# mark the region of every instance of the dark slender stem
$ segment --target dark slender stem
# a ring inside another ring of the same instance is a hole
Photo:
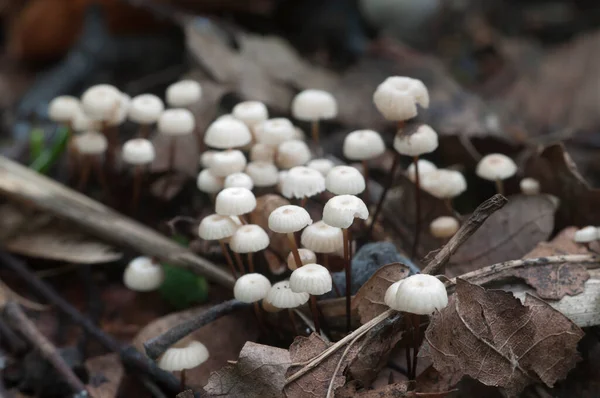
[[[411,380],[412,372],[411,350],[411,345],[409,344],[408,344],[405,349],[406,362],[407,366],[407,377],[409,381]],[[410,319],[407,318],[407,325],[409,324],[410,320]]]
[[[242,259],[240,253],[234,252],[233,251],[237,266],[241,276],[245,274],[245,271]]]
[[[316,296],[312,295],[310,295],[310,304],[311,312],[313,316],[313,320],[315,328],[315,331],[317,335],[321,335],[320,334],[319,311],[318,310]]]
[[[27,345],[6,323],[2,317],[0,317],[0,340],[3,344],[3,346],[8,348],[12,354],[19,354],[23,352],[27,349]]]
[[[307,196],[303,197],[300,201],[300,207],[305,208],[308,200],[308,197]]]
[[[143,166],[136,165],[134,168],[133,185],[132,195],[131,210],[133,213],[137,209],[141,192],[141,188],[143,179]]]
[[[420,178],[419,167],[418,163],[419,157],[415,156],[413,159],[415,167],[415,225],[413,245],[411,253],[411,259],[414,260],[417,254],[418,247],[420,238],[421,228],[421,206],[420,195],[421,191],[420,186]]]
[[[352,276],[350,258],[350,243],[348,229],[343,228],[343,245],[345,269],[346,285],[346,328],[347,332],[350,332],[351,326],[351,280]]]
[[[254,273],[255,271],[253,256],[254,253],[250,252],[248,254],[247,252],[247,257],[248,267],[249,273]]]
[[[186,369],[182,369],[180,376],[180,381],[181,391],[185,391],[186,389]]]
[[[294,259],[297,268],[299,268],[303,265],[301,259],[296,241],[296,239],[294,233],[288,233],[287,236],[290,244]]]
[[[28,318],[17,303],[13,302],[8,302],[4,308],[4,313],[9,323],[21,333],[41,354],[55,369],[62,378],[70,387],[73,392],[77,394],[86,391],[85,385],[81,381],[74,373],[72,369],[67,364],[58,352],[56,348],[35,326],[32,321]]]
[[[81,169],[79,175],[79,179],[77,185],[77,190],[81,192],[85,190],[89,177],[92,168],[91,159],[89,155],[81,154]]]
[[[323,263],[324,267],[328,269],[330,273],[330,275],[332,275],[331,271],[329,268],[329,254],[327,253],[323,253]],[[333,282],[333,288],[335,293],[337,297],[341,297],[342,296],[340,291],[339,288],[335,282],[334,280]],[[332,279],[333,281],[333,276]]]
[[[164,177],[164,183],[162,193],[163,198],[167,198],[168,189],[170,185],[170,175],[174,170],[175,158],[176,146],[176,142],[174,137],[169,137],[168,150],[167,166],[166,173]]]
[[[389,176],[383,191],[376,206],[375,211],[373,214],[371,222],[368,232],[368,237],[371,237],[374,227],[381,212],[383,208],[383,205],[387,196],[388,192],[391,188],[395,179],[395,175],[397,171],[399,164],[399,154],[395,153],[394,156],[392,166],[390,167]]]
[[[363,176],[365,180],[365,188],[363,196],[367,205],[367,207],[370,202],[371,204],[371,199],[369,191],[369,166],[368,162],[366,159],[362,160],[362,164]]]
[[[224,240],[219,240],[219,243],[224,256],[225,256],[226,260],[227,263],[234,278],[237,279],[236,272],[233,261],[229,252],[229,251],[226,246]]]
[[[107,140],[107,144],[106,159],[105,164],[106,168],[112,176],[112,172],[116,166],[116,162],[115,162],[118,143],[118,126],[107,126],[105,122],[103,122],[102,132],[105,136]]]
[[[499,179],[497,179],[496,181],[495,179],[496,191],[497,189],[497,194],[504,195],[504,190],[503,181]]]
[[[452,198],[445,198],[444,201],[444,203],[446,207],[449,211],[452,217],[455,213],[452,204]]]
[[[91,159],[92,167],[96,176],[96,177],[102,188],[106,201],[110,201],[111,197],[110,187],[108,182],[104,168],[103,168],[99,157],[95,157]]]
[[[417,373],[418,357],[419,350],[420,344],[420,315],[416,314],[412,314],[413,330],[413,353],[412,372],[413,372],[412,376],[412,380],[416,380]]]
[[[316,148],[317,153],[320,157],[322,155],[323,151],[320,145],[319,128],[319,120],[313,120],[311,123],[311,132],[312,138]]]

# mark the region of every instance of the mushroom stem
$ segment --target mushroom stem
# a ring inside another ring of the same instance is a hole
[[[311,132],[312,138],[317,149],[317,154],[320,156],[323,152],[321,146],[320,148],[319,131],[319,120],[313,120],[311,123]]]
[[[336,284],[331,271],[329,268],[329,254],[327,253],[323,253],[323,263],[324,267],[328,269],[332,277],[333,283],[333,288],[337,297],[341,297],[342,296],[338,286]]]
[[[186,387],[186,369],[183,369],[181,372],[180,379],[181,391],[185,391]]]
[[[298,268],[302,267],[302,263],[295,237],[294,233],[290,232],[291,233],[287,233],[287,235],[291,248],[296,266]]]
[[[293,309],[289,308],[288,310],[288,314],[294,330],[295,335],[299,335],[299,332],[296,321],[295,322],[295,317],[293,313]]]
[[[305,196],[301,199],[300,203],[300,207],[305,208],[306,206],[306,205],[308,198],[309,197]]]
[[[107,140],[107,146],[105,166],[110,172],[115,166],[116,153],[118,142],[117,134],[118,132],[118,127],[114,126],[108,126],[106,122],[102,122],[102,132],[105,136]]]
[[[347,228],[343,228],[343,246],[345,267],[346,287],[345,285],[346,295],[346,328],[349,333],[351,326],[351,280],[352,276],[350,260],[350,243],[349,232]]]
[[[91,161],[90,156],[82,154],[81,159],[81,170],[79,174],[79,180],[77,184],[77,191],[83,192],[86,187],[89,177],[91,170]]]
[[[268,329],[266,328],[264,320],[262,315],[262,311],[261,309],[258,301],[257,301],[253,303],[254,311],[257,318],[257,321],[259,325],[261,332],[266,333]]]
[[[232,274],[232,275],[236,280],[237,278],[236,273],[233,261],[225,244],[224,240],[220,239],[219,242],[221,249]]]
[[[244,216],[245,215],[239,215],[238,217],[240,221],[243,225],[247,225],[248,223],[248,222]],[[215,200],[216,202],[216,199]]]
[[[454,210],[452,204],[452,199],[450,198],[445,198],[444,200],[444,204],[445,204],[447,208],[450,212],[451,215],[454,215]]]
[[[167,168],[167,172],[170,173],[173,171],[174,167],[175,160],[176,146],[175,138],[173,137],[169,137],[169,144]]]
[[[414,156],[413,160],[415,167],[415,228],[414,239],[411,254],[411,258],[413,261],[416,256],[419,243],[421,227],[421,210],[420,195],[421,191],[420,186],[420,177],[418,159],[419,161],[419,156]]]
[[[411,314],[412,318],[413,328],[413,343],[412,374],[412,378],[409,380],[416,380],[416,376],[418,360],[418,355],[420,343],[420,315],[416,314]]]
[[[245,274],[245,271],[240,253],[234,252],[234,255],[236,259],[236,261],[240,274],[243,275]]]
[[[138,131],[138,136],[139,138],[148,139],[148,138],[150,135],[151,129],[149,124],[141,124]]]
[[[133,187],[131,209],[134,212],[139,202],[140,195],[143,178],[143,170],[142,166],[134,166]]]
[[[314,327],[315,325],[315,331],[317,335],[320,335],[320,331],[319,316],[317,305],[316,296],[312,295],[310,295],[310,306],[313,317]]]
[[[254,253],[250,252],[248,254],[247,252],[247,257],[248,267],[249,273],[254,273],[254,267],[253,254]]]
[[[383,204],[390,189],[395,179],[395,175],[399,164],[399,154],[395,153],[392,165],[389,172],[389,177],[382,193],[376,206],[375,212],[373,214],[372,218],[371,223],[368,230],[368,237],[371,237],[374,227],[381,212],[383,207]]]
[[[107,201],[110,200],[110,190],[108,182],[105,171],[103,168],[99,159],[97,156],[91,158],[91,165],[97,179],[101,186]]]
[[[496,179],[495,182],[497,193],[501,195],[504,195],[504,190],[503,181],[499,179]]]
[[[364,199],[367,204],[371,202],[369,190],[369,167],[367,159],[363,159],[362,162],[362,167],[363,175],[365,182]]]

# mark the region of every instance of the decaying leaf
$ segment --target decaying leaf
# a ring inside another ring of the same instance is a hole
[[[583,331],[560,313],[538,298],[528,295],[524,305],[510,293],[499,290],[488,290],[459,279],[456,290],[447,307],[433,317],[426,332],[426,339],[429,345],[434,366],[441,374],[452,375],[453,382],[458,382],[465,374],[485,384],[504,388],[508,396],[515,396],[531,383],[542,382],[549,386],[566,376],[580,358],[577,349],[577,343],[584,335]]]
[[[88,372],[89,377],[89,381],[86,387],[91,397],[98,398],[113,398],[117,396],[120,384],[124,374],[124,369],[122,365],[118,354],[114,353],[88,359],[85,363],[85,367]]]
[[[244,397],[248,398],[283,397],[283,389],[285,381],[285,374],[291,362],[289,352],[283,349],[255,343],[248,341],[240,352],[238,361],[232,365],[228,365],[221,369],[212,373],[204,390],[212,397]]]
[[[537,195],[533,196],[517,195],[510,198],[506,206],[492,214],[488,219],[457,251],[451,258],[448,273],[453,276],[459,275],[479,268],[483,266],[520,258],[533,249],[538,243],[546,240],[551,234],[554,224],[554,213],[558,204],[554,197],[547,195]]]
[[[354,297],[352,303],[353,308],[357,309],[362,323],[366,323],[379,315],[388,309],[384,302],[385,293],[392,284],[408,276],[410,271],[406,266],[400,263],[392,263],[384,266],[374,273],[371,277],[358,291]]]
[[[257,197],[257,205],[254,211],[250,215],[250,222],[259,225],[269,234],[270,240],[270,244],[269,248],[280,257],[280,259],[285,260],[291,249],[289,243],[285,234],[281,234],[273,233],[268,227],[268,218],[272,211],[279,207],[290,204],[289,201],[281,196],[273,194],[269,194]]]
[[[353,398],[357,397],[364,398],[426,398],[443,398],[453,391],[435,392],[427,392],[409,391],[409,386],[408,382],[395,383],[373,390],[360,390],[357,383],[351,382],[336,390],[335,398]]]

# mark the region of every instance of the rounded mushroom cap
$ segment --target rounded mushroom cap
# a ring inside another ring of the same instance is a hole
[[[117,126],[123,124],[126,120],[129,112],[131,101],[131,97],[125,93],[121,93],[118,107],[111,114],[106,122],[108,126]]]
[[[217,151],[208,150],[203,152],[200,156],[200,163],[201,167],[205,168],[209,168],[212,160],[214,156],[218,151]]]
[[[105,153],[108,147],[108,143],[106,137],[102,134],[98,132],[94,131],[88,131],[83,133],[79,134],[74,137],[74,142],[78,150],[81,154],[88,155],[99,155]]]
[[[121,92],[114,86],[106,84],[101,84],[90,87],[86,90],[81,97],[81,106],[83,110],[90,119],[106,121],[110,120],[118,110],[121,104],[122,98]]]
[[[313,295],[319,295],[327,293],[332,290],[332,279],[328,270],[324,267],[318,264],[306,264],[292,272],[290,279],[290,287],[293,292],[300,293],[304,292]]]
[[[122,157],[124,162],[134,165],[142,165],[151,163],[155,158],[155,150],[153,144],[149,140],[141,138],[136,138],[125,142],[122,149]]]
[[[312,251],[308,249],[304,248],[298,249],[300,258],[302,265],[314,263],[318,260],[317,259],[316,254]],[[293,270],[297,269],[297,265],[294,257],[294,253],[290,252],[287,257],[287,265],[289,269],[293,271]]]
[[[269,245],[270,241],[267,233],[260,226],[252,224],[244,225],[238,228],[232,236],[229,245],[232,251],[239,253],[254,253],[266,249]]]
[[[200,191],[211,194],[216,193],[220,191],[224,188],[224,182],[222,178],[215,176],[211,173],[209,169],[204,169],[198,174],[197,179],[197,186]]]
[[[276,148],[267,144],[257,143],[251,147],[249,155],[251,162],[261,161],[263,162],[274,163],[275,157]]]
[[[328,159],[324,158],[320,158],[318,159],[314,159],[309,162],[308,161],[307,167],[318,171],[325,177],[326,177],[329,172],[335,166],[334,162]]]
[[[592,242],[598,240],[600,237],[600,235],[597,227],[592,226],[587,226],[575,232],[574,237],[574,241],[578,243],[587,243]]]
[[[407,77],[394,76],[388,78],[378,86],[373,96],[373,101],[376,107],[385,119],[393,121],[402,121],[410,119],[417,116],[417,110],[416,103],[424,108],[428,108],[429,104],[429,94],[427,88],[420,80]]]
[[[281,193],[281,189],[286,178],[288,173],[288,170],[282,170],[278,172],[278,175],[277,190],[280,194]]]
[[[214,176],[221,177],[226,177],[231,174],[240,172],[244,170],[247,163],[246,158],[242,152],[238,150],[228,150],[214,153],[211,160],[209,169]]]
[[[187,107],[197,102],[201,99],[202,93],[201,85],[197,82],[192,80],[183,80],[172,84],[166,89],[166,100],[170,107]]]
[[[239,173],[234,173],[227,176],[224,181],[224,188],[233,188],[238,187],[245,188],[249,190],[252,190],[254,186],[252,178],[248,174],[241,172],[237,172]]]
[[[161,369],[172,372],[195,368],[205,362],[209,357],[209,353],[206,347],[201,343],[197,341],[192,341],[185,347],[179,348],[175,347],[167,349],[158,362],[158,365]]]
[[[134,122],[141,124],[152,124],[157,122],[164,109],[163,101],[155,95],[151,94],[144,94],[134,97],[131,101],[129,111],[129,119]]]
[[[232,117],[225,118],[221,117],[210,124],[205,133],[204,138],[204,143],[210,147],[221,149],[229,149],[242,147],[248,144],[252,141],[252,136],[250,131],[244,123]]]
[[[392,307],[394,304],[398,288],[402,282],[404,280],[401,280],[394,283],[387,289],[385,294],[384,297],[384,302],[388,307]]]
[[[293,139],[295,133],[295,129],[292,123],[287,118],[274,118],[261,122],[256,129],[257,142],[273,146],[277,146],[282,143]]]
[[[327,190],[336,195],[356,195],[361,193],[365,190],[366,184],[364,177],[356,168],[349,166],[341,165],[343,166],[336,166],[330,170],[326,178],[325,183]]]
[[[385,145],[379,133],[372,130],[358,130],[350,133],[345,137],[343,148],[344,155],[347,159],[354,160],[365,160],[372,159],[379,156],[385,152]]]
[[[217,214],[232,216],[237,216],[249,213],[256,208],[256,199],[254,195],[250,190],[243,188],[226,188],[217,194],[215,202],[215,209]]]
[[[237,230],[239,226],[231,217],[214,214],[203,218],[198,227],[198,234],[200,238],[208,241],[215,240],[219,240],[231,237]]]
[[[319,194],[325,190],[325,178],[318,171],[302,166],[297,166],[289,170],[286,177],[282,182],[281,191],[282,195],[287,198],[299,198],[310,197]]]
[[[345,229],[350,227],[354,221],[355,218],[359,218],[365,220],[368,218],[369,212],[367,207],[361,199],[352,195],[338,195],[329,200],[324,207],[323,212],[323,222],[330,226]]]
[[[338,111],[337,103],[334,97],[327,91],[311,89],[307,89],[297,94],[292,101],[292,113],[295,119],[306,121],[312,121],[336,118]]]
[[[268,112],[267,108],[263,102],[257,101],[245,101],[235,105],[232,111],[232,115],[237,119],[245,123],[247,126],[251,128],[260,123],[268,119]]]
[[[259,301],[266,297],[272,287],[270,282],[264,275],[257,273],[250,273],[244,275],[237,279],[234,288],[234,297],[241,302],[252,303]]]
[[[304,292],[300,293],[296,293],[291,290],[289,281],[281,281],[273,285],[267,294],[266,301],[273,305],[275,307],[285,309],[298,307],[304,304],[309,300],[310,296],[309,294]]]
[[[271,230],[277,233],[290,233],[298,231],[313,223],[308,212],[301,207],[293,205],[286,205],[278,208],[271,212],[268,219],[268,225]]]
[[[260,161],[254,161],[247,164],[245,172],[252,178],[253,182],[256,187],[264,187],[273,186],[278,183],[278,172],[277,168],[274,164],[266,162]]]
[[[533,178],[525,178],[520,181],[520,188],[522,193],[526,195],[535,195],[539,194],[541,189],[539,181]]]
[[[290,140],[280,144],[277,149],[276,156],[276,163],[280,168],[289,169],[296,166],[300,166],[306,164],[311,158],[310,150],[305,142],[297,140]]]
[[[158,120],[158,131],[162,134],[171,136],[191,134],[194,130],[195,126],[195,119],[193,115],[189,110],[181,108],[169,109],[164,111],[160,116]]]
[[[445,285],[434,276],[425,274],[416,274],[401,280],[396,289],[396,294],[394,299],[390,301],[390,308],[395,310],[414,314],[427,315],[444,308],[449,303]],[[392,288],[393,284],[388,290]]]
[[[433,163],[425,159],[419,159],[417,163],[419,168],[419,175],[422,179],[425,174],[437,170],[437,166]],[[406,171],[406,175],[408,179],[415,183],[416,171],[416,167],[414,162],[407,167]]]
[[[164,280],[164,271],[161,265],[154,262],[151,258],[140,256],[130,261],[123,275],[123,281],[126,287],[132,290],[140,292],[148,292],[158,289]]]
[[[301,236],[301,244],[307,248],[317,253],[333,253],[343,247],[343,233],[340,228],[331,226],[322,221],[318,221],[304,229]]]
[[[458,171],[442,169],[438,169],[421,176],[420,185],[423,190],[438,198],[443,199],[453,198],[459,195],[465,191],[467,187],[466,181],[463,175]]]
[[[413,156],[420,156],[420,155],[433,152],[438,146],[438,137],[436,132],[432,128],[427,125],[421,125],[413,134],[407,135],[396,135],[393,144],[395,150],[402,155]]]
[[[508,179],[516,174],[517,166],[512,159],[505,155],[496,153],[497,154],[490,154],[483,157],[478,164],[476,168],[476,174],[481,178],[492,181]]]
[[[459,221],[454,217],[446,216],[442,216],[433,220],[430,225],[430,232],[434,237],[443,239],[452,237],[458,230],[460,226]]]
[[[69,123],[75,117],[76,113],[81,111],[81,107],[80,102],[76,97],[64,95],[56,97],[49,103],[48,108],[48,117],[53,121],[59,123]]]
[[[91,130],[95,130],[100,128],[100,123],[90,118],[85,114],[83,110],[79,109],[79,110],[75,111],[72,119],[71,120],[71,125],[74,131],[79,132],[83,132]]]

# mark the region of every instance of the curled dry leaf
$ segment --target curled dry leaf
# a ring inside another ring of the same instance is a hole
[[[89,380],[86,387],[91,397],[98,398],[112,398],[118,396],[118,392],[124,373],[124,369],[122,365],[118,354],[114,353],[88,359],[84,364],[89,376]]]
[[[271,398],[282,397],[285,380],[285,374],[290,364],[290,355],[287,350],[255,343],[248,341],[240,352],[238,361],[232,365],[228,365],[219,370],[212,373],[204,390],[212,397],[231,397],[260,398],[267,397]]]
[[[528,295],[524,305],[510,293],[499,290],[488,290],[458,279],[456,291],[447,307],[433,317],[426,332],[426,339],[429,345],[434,367],[442,374],[451,375],[454,384],[467,375],[485,384],[504,388],[508,396],[514,397],[529,384],[542,382],[551,387],[558,380],[564,378],[580,358],[577,351],[577,344],[584,334],[582,330],[560,313],[538,298]]]
[[[539,242],[544,241],[550,236],[554,225],[554,215],[558,204],[556,198],[549,195],[541,195],[531,196],[520,195],[511,197],[509,201],[504,207],[492,214],[484,224],[463,244],[451,258],[448,268],[448,272],[452,277],[492,264],[498,263],[503,261],[521,258],[535,247]]]
[[[272,252],[277,254],[281,259],[285,260],[291,249],[285,234],[276,234],[271,231],[268,226],[268,218],[272,211],[279,207],[291,204],[288,200],[278,195],[272,194],[267,194],[257,198],[257,205],[254,211],[250,215],[250,222],[260,226],[269,234],[270,240],[270,248]]]

